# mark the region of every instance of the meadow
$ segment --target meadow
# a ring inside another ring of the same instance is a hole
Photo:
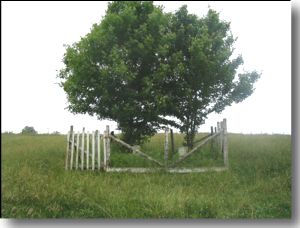
[[[2,143],[1,147],[2,159],[2,217],[7,218],[207,218],[228,219],[245,218],[249,219],[266,218],[291,218],[292,210],[291,135],[251,135],[229,134],[228,138],[229,164],[229,170],[221,172],[214,172],[179,174],[159,172],[155,173],[110,173],[87,171],[66,171],[64,167],[66,144],[66,136],[60,135],[40,135],[30,136],[22,135],[2,134]],[[186,161],[183,165],[210,166],[221,166],[222,162],[219,157],[213,158],[205,151]],[[112,145],[112,166],[119,166],[133,165],[136,160],[128,159],[130,155],[121,152],[117,145]],[[157,135],[141,148],[154,156],[161,157],[163,152],[157,153],[163,145],[162,135]],[[178,134],[175,138],[177,148],[180,144],[183,136]]]

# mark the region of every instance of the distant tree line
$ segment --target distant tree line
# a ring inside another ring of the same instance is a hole
[[[35,127],[29,126],[25,126],[20,133],[21,134],[34,135],[39,133],[33,128]],[[58,131],[54,131],[50,134],[53,135],[59,135],[62,134]],[[16,134],[12,131],[6,131],[1,134]]]

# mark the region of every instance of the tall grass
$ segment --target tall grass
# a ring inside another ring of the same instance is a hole
[[[229,134],[229,163],[230,167],[228,171],[185,174],[155,173],[140,174],[128,173],[109,173],[86,171],[64,171],[64,158],[66,146],[66,136],[42,136],[2,135],[2,216],[9,218],[219,218],[291,218],[291,137],[283,135],[245,135]],[[209,158],[209,144],[207,150],[201,151],[185,162],[182,166],[191,164],[203,166],[216,165],[221,165],[222,161]],[[150,142],[144,145],[142,149],[159,158],[163,157],[163,135],[156,135]],[[128,154],[120,152],[118,146],[112,145],[112,165],[118,167],[128,165],[135,161],[133,157],[128,160]],[[176,135],[176,147],[180,146],[181,135]],[[201,163],[201,159],[207,161]],[[142,164],[136,161],[136,165]]]

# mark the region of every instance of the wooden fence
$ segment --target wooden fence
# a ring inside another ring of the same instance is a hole
[[[215,128],[211,127],[211,133],[197,141],[193,149],[189,151],[173,163],[169,164],[170,152],[174,153],[174,146],[173,133],[171,129],[165,127],[164,157],[164,161],[163,163],[146,154],[136,147],[130,145],[114,136],[110,132],[109,126],[106,126],[106,129],[102,135],[99,131],[94,131],[91,133],[87,132],[85,133],[84,127],[81,133],[79,132],[75,133],[72,125],[67,136],[67,147],[65,159],[65,169],[86,170],[102,170],[108,172],[147,172],[164,171],[174,173],[204,172],[207,171],[222,171],[228,169],[228,152],[227,129],[227,122],[224,118],[222,122],[218,122]],[[179,164],[198,151],[199,148],[205,145],[214,139],[218,141],[223,157],[224,163],[224,167],[211,167],[207,168],[203,167],[195,168],[187,168],[177,167]],[[111,139],[112,140],[128,149],[134,154],[150,161],[159,166],[155,168],[136,168],[130,167],[126,168],[110,167],[110,154],[111,156],[110,143]],[[169,130],[171,133],[171,150],[169,150]],[[103,159],[101,156],[101,147],[103,147]]]
[[[79,132],[75,133],[72,126],[71,126],[67,136],[67,145],[65,165],[65,169],[71,169],[69,170],[76,169],[82,169],[80,170],[89,169],[93,170],[97,169],[100,170],[103,165],[101,162],[101,150],[100,143],[104,136],[100,134],[99,131],[93,131],[91,134],[87,131],[86,133],[84,127],[81,133]]]

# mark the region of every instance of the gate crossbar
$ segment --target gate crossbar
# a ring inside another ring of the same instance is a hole
[[[165,164],[144,153],[139,149],[126,143],[109,133],[109,126],[106,126],[105,134],[101,136],[98,131],[92,132],[92,153],[90,153],[89,146],[89,141],[90,135],[88,131],[85,135],[84,127],[82,132],[81,141],[78,131],[76,141],[73,126],[70,127],[70,130],[67,135],[67,145],[65,165],[66,170],[75,168],[78,169],[79,158],[81,161],[81,170],[84,170],[84,161],[86,156],[86,169],[90,170],[89,162],[90,158],[92,162],[91,167],[92,171],[98,168],[99,172],[102,165],[104,171],[111,172],[149,172],[162,171],[172,173],[186,173],[195,172],[218,171],[223,171],[229,168],[228,159],[227,125],[226,119],[217,123],[217,127],[215,127],[215,133],[213,133],[213,127],[211,127],[211,134],[202,138],[197,142],[195,147],[184,155],[178,160],[173,162],[172,164],[168,164],[168,132],[166,129],[165,146]],[[176,167],[176,166],[198,150],[197,149],[206,144],[219,135],[221,136],[217,143],[220,145],[224,160],[224,167],[190,168]],[[113,140],[131,150],[132,153],[144,158],[160,166],[161,167],[150,167],[146,168],[138,167],[109,167],[110,149],[110,140]],[[101,163],[100,139],[103,138],[103,166]],[[98,153],[97,168],[95,166],[95,159],[97,153]],[[75,155],[75,165],[73,162]],[[86,139],[86,149],[85,146],[85,137]]]
[[[158,172],[177,173],[198,173],[212,171],[224,171],[228,169],[227,167],[220,167],[192,168],[158,168],[160,167],[154,168],[150,168],[130,167],[124,167],[120,168],[112,167],[113,168],[108,168],[107,167],[106,172],[123,172],[142,173],[149,173]]]
[[[133,154],[136,154],[157,164],[160,166],[162,166],[164,165],[155,159],[146,154],[135,148],[134,148],[130,145],[115,137],[111,135],[109,135],[110,138],[124,146],[133,151]]]
[[[184,155],[184,156],[174,163],[170,165],[170,167],[174,167],[183,161],[196,151],[198,148],[204,145],[212,139],[216,137],[223,132],[221,130],[220,132],[216,132],[216,133],[208,137],[202,141],[189,152]]]

